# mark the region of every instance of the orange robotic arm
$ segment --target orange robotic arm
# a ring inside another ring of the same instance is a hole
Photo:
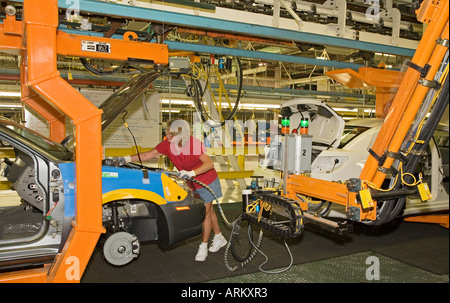
[[[388,112],[384,123],[360,176],[360,182],[369,181],[377,187],[381,186],[386,176],[386,172],[391,166],[394,161],[393,157],[399,150],[429,88],[421,83],[432,81],[448,49],[445,45],[438,43],[439,39],[448,40],[449,1],[436,1],[426,0],[416,12],[420,21],[428,24],[426,30],[413,58],[410,63]],[[361,205],[355,201],[356,195],[343,184],[338,184],[331,182],[319,180],[303,176],[291,175],[286,184],[288,195],[293,198],[299,193],[310,197],[322,199],[335,203],[344,204],[348,207],[359,208],[360,220],[376,220],[377,216],[375,202],[374,207],[363,209]],[[386,155],[384,163],[379,163],[378,157]],[[360,80],[359,76],[354,78]]]

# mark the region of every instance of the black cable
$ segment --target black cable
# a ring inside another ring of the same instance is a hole
[[[122,64],[116,68],[112,70],[107,71],[95,68],[88,62],[86,58],[80,58],[80,60],[83,66],[89,71],[96,75],[104,76],[107,75],[111,75],[121,70],[126,64]]]
[[[419,141],[423,141],[423,144],[415,144],[410,152],[408,156],[408,161],[403,169],[403,173],[414,173],[422,155],[422,154],[427,148],[436,128],[441,120],[446,108],[449,103],[449,81],[447,76],[442,89],[434,107],[427,121],[417,139]],[[397,217],[403,209],[406,199],[404,197],[399,199],[391,213],[387,218],[387,223]],[[400,181],[396,188],[405,187]],[[407,183],[411,182],[411,177],[407,175]]]
[[[224,121],[213,121],[204,108],[202,104],[202,99],[206,90],[206,86],[204,91],[202,88],[200,81],[196,80],[192,80],[195,90],[195,94],[192,94],[191,97],[194,98],[194,103],[202,119],[208,126],[213,128],[223,126],[227,120],[231,120],[235,115],[237,111],[241,97],[243,81],[243,76],[242,65],[240,60],[237,56],[236,58],[238,66],[237,74],[238,82],[238,89],[235,104],[231,112],[228,116]]]
[[[225,249],[224,256],[224,261],[226,268],[230,271],[234,271],[245,266],[246,265],[255,257],[258,252],[259,251],[255,249],[249,254],[248,258],[241,262],[237,265],[235,266],[231,266],[228,262],[228,254],[230,249],[234,242],[233,238],[239,235],[240,225],[243,219],[242,214],[233,222],[233,226],[230,238]],[[249,240],[253,248],[254,247],[260,247],[263,237],[263,232],[261,228],[256,246],[251,241],[249,235]],[[248,232],[250,233],[250,225],[251,223],[249,221],[249,228]]]
[[[425,151],[429,143],[433,136],[435,130],[441,119],[446,107],[449,103],[449,96],[448,77],[446,77],[445,81],[435,105],[427,121],[417,139],[417,140],[425,142],[422,144],[415,144],[408,156],[406,164],[403,168],[403,173],[414,173],[414,172],[424,150]],[[393,220],[403,211],[406,200],[405,196],[401,198],[383,201],[383,205],[377,214],[377,220],[365,222],[368,225],[379,225],[387,223]],[[397,183],[393,185],[393,189],[399,189],[406,186],[399,180],[402,178],[398,178]],[[409,176],[407,174],[407,184],[411,181]]]
[[[230,266],[228,262],[228,253],[230,249],[234,242],[233,236],[234,237],[239,234],[240,226],[239,226],[243,219],[242,214],[239,216],[231,223],[228,221],[221,207],[221,204],[218,199],[214,192],[210,187],[203,183],[193,178],[184,178],[196,183],[207,189],[213,196],[218,206],[222,218],[227,225],[232,227],[232,230],[230,238],[225,249],[224,258],[224,262],[227,269],[231,271],[241,268],[250,262],[256,255],[259,252],[267,258],[259,249],[263,238],[263,232],[261,228],[258,239],[256,245],[250,240],[251,224],[249,221],[249,228],[248,230],[250,243],[254,249],[245,260],[239,263],[239,266]],[[292,257],[286,243],[285,244],[286,248],[291,256],[291,263],[287,269],[283,270],[284,272],[292,266]],[[265,271],[261,268],[267,261],[260,265],[260,271]],[[168,173],[173,175],[176,173],[170,172]],[[276,271],[272,273],[277,273]]]
[[[131,135],[135,145],[137,154],[139,159],[140,164],[143,166],[143,164],[140,156],[140,152],[139,152],[137,143],[135,138],[133,134],[126,121],[125,122],[125,117],[128,113],[127,110],[124,110],[124,115],[122,116],[122,120],[124,124],[125,127],[127,128]]]

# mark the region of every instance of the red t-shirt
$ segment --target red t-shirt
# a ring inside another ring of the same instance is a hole
[[[178,147],[177,144],[168,142],[167,139],[161,142],[155,147],[158,152],[167,156],[171,160],[174,165],[179,171],[183,170],[190,171],[199,167],[204,163],[199,159],[202,154],[206,153],[206,148],[201,141],[191,136],[188,142],[181,148]],[[211,183],[218,177],[217,173],[215,169],[212,169],[204,173],[197,175],[195,179],[207,185]],[[192,183],[196,189],[203,187],[196,183]]]

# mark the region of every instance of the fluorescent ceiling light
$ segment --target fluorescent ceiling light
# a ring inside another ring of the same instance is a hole
[[[161,103],[164,104],[169,104],[184,105],[194,105],[192,100],[176,100],[178,99],[173,100],[165,99],[161,99]]]
[[[21,97],[21,92],[4,91],[0,91],[0,97]]]
[[[241,103],[240,102],[239,107],[250,108],[261,108],[266,109],[270,108],[275,109],[279,109],[280,107],[280,105],[272,104],[255,104],[245,103]]]
[[[23,106],[20,104],[0,104],[0,108],[20,108]]]
[[[347,108],[332,108],[336,111],[345,112],[356,112],[359,111],[355,108],[351,109]]]
[[[251,109],[255,108],[268,109],[270,108],[275,109],[279,109],[280,105],[273,104],[257,103],[259,104],[247,103],[240,103],[238,108],[249,108]],[[193,101],[189,100],[184,100],[174,99],[169,101],[169,99],[161,99],[161,103],[164,104],[183,105],[189,105],[194,106]],[[229,108],[229,104],[224,102],[221,104],[222,108]]]
[[[351,108],[353,109],[345,108],[332,108],[337,112],[358,112],[358,108]],[[364,112],[369,113],[373,112],[376,110],[374,109],[364,109]]]
[[[387,54],[383,53],[375,52],[375,55],[385,56],[392,57],[397,57],[395,55]]]

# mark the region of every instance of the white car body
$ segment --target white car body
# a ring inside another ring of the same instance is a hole
[[[330,149],[322,151],[312,163],[311,172],[311,177],[324,180],[333,181],[345,181],[351,178],[359,178],[362,170],[369,155],[368,149],[372,146],[383,123],[383,119],[363,119],[350,121],[346,125],[347,129],[351,127],[368,129],[357,135],[340,148],[336,149]],[[429,150],[431,154],[431,161],[428,161],[427,168],[423,173],[425,182],[427,182],[433,198],[423,203],[417,195],[408,196],[406,200],[406,206],[403,215],[410,215],[433,212],[444,211],[449,209],[449,195],[443,183],[445,177],[442,158],[435,140],[431,140],[429,144]],[[344,130],[343,141],[347,134]]]
[[[366,161],[369,154],[368,149],[373,143],[381,127],[382,121],[378,119],[363,119],[361,120],[354,120],[346,125],[358,126],[360,125],[365,128],[369,128],[364,133],[353,137],[350,141],[341,148],[327,149],[322,151],[313,162],[311,168],[311,177],[329,181],[345,181],[351,178],[358,178]],[[343,141],[350,135],[344,132],[343,136],[339,142]],[[340,162],[335,163],[335,159]]]

